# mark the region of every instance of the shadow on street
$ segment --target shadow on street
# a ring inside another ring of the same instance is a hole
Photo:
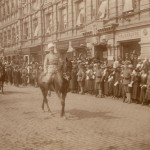
[[[14,91],[4,91],[4,95],[19,94],[30,94],[28,92],[24,92]]]
[[[65,111],[71,115],[71,117],[75,117],[79,119],[80,121],[80,119],[91,118],[99,118],[99,117],[103,119],[118,119],[119,117],[110,116],[110,115],[108,114],[112,112],[92,112],[84,110],[75,109],[71,109],[73,110]]]

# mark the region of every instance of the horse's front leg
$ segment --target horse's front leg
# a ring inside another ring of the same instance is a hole
[[[65,113],[65,103],[66,93],[62,93],[62,95],[60,92],[56,92],[56,93],[59,98],[61,102],[62,108],[61,113],[61,117],[64,117],[66,120]]]
[[[43,99],[42,108],[44,112],[44,103],[46,103],[48,111],[48,112],[52,113],[51,112],[48,102],[47,97],[48,92],[48,88],[47,87],[45,88],[41,88],[41,90],[43,95]]]
[[[2,94],[4,94],[3,87],[4,84],[2,82]]]
[[[66,93],[62,93],[62,108],[61,117],[65,117],[66,119],[65,114],[65,103]]]

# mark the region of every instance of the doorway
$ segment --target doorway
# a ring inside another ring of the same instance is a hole
[[[124,61],[127,53],[130,57],[131,55],[132,54],[137,54],[135,55],[140,56],[141,52],[141,47],[139,43],[141,41],[131,41],[133,42],[129,41],[131,42],[125,42],[121,43],[121,47],[120,52],[121,56],[123,59]]]
[[[108,57],[107,50],[107,45],[97,45],[99,46],[95,46],[94,55],[96,59],[103,61],[107,61],[107,55]]]

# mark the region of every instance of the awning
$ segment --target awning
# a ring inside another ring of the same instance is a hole
[[[32,54],[36,54],[37,53],[38,54],[41,50],[41,46],[34,46],[36,47],[32,47],[29,49],[29,53]]]
[[[69,41],[60,41],[56,43],[56,47],[57,51],[67,51],[69,47]]]
[[[22,55],[28,55],[30,53],[30,49],[28,48],[23,48],[25,49],[20,49],[22,50],[17,52],[20,53]]]
[[[79,48],[83,46],[86,46],[86,39],[84,38],[78,38],[80,39],[75,39],[71,41],[71,44],[73,48]]]

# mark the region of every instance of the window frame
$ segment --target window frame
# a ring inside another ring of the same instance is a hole
[[[24,32],[23,36],[24,34],[24,39],[27,40],[29,36],[29,24],[26,20],[26,22],[24,22],[23,27],[23,34]]]
[[[59,8],[59,31],[63,31],[67,30],[68,26],[68,10],[67,6],[66,6]],[[66,12],[66,22],[65,22],[64,23],[64,18],[63,11]],[[66,23],[66,25],[64,24]]]
[[[76,12],[76,20],[75,24],[76,22],[76,27],[79,27],[84,25],[85,24],[85,20],[86,14],[85,13],[85,9],[86,5],[85,7],[85,2],[84,0],[79,0],[75,2]],[[83,9],[84,13],[84,17],[83,15],[84,19],[83,24],[82,22],[79,26],[77,23],[79,15]],[[81,3],[83,3],[84,5],[84,7],[81,9],[79,8]]]
[[[32,34],[34,38],[36,36],[34,36],[37,26],[38,28],[38,18],[33,18],[32,26],[33,28],[33,33]]]

